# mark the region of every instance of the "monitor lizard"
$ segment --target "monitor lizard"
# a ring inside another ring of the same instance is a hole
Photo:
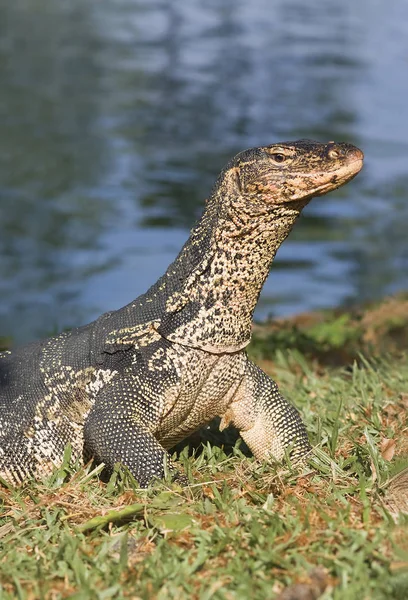
[[[18,484],[31,477],[44,477],[62,462],[66,445],[71,445],[73,459],[104,464],[103,475],[108,478],[117,462],[125,465],[143,488],[155,477],[162,477],[170,448],[216,416],[221,416],[220,430],[233,423],[257,459],[281,460],[287,452],[296,461],[310,452],[307,432],[296,409],[281,395],[275,382],[248,358],[245,349],[250,340],[253,311],[277,250],[312,197],[330,192],[352,179],[362,168],[363,152],[350,144],[301,140],[253,148],[240,153],[227,164],[217,179],[203,214],[177,257],[164,274],[148,291],[123,308],[107,313],[88,325],[0,354],[0,475],[7,483]]]

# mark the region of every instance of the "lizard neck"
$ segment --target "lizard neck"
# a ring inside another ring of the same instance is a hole
[[[203,217],[212,228],[210,232],[200,223],[183,249],[188,255],[200,242],[200,236],[193,235],[195,231],[207,232],[201,241],[206,247],[197,266],[184,281],[183,287],[167,297],[165,311],[158,331],[170,341],[216,353],[239,351],[250,342],[253,313],[263,285],[269,273],[270,266],[279,247],[291,230],[305,203],[292,203],[271,208],[238,197],[223,205],[217,198],[212,198]],[[178,261],[183,259],[183,250],[171,267],[173,271],[178,272]]]

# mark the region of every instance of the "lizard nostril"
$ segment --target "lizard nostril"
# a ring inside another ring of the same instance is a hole
[[[331,158],[335,159],[339,157],[340,156],[340,152],[339,151],[335,149],[331,149],[330,151],[329,149],[328,156]]]

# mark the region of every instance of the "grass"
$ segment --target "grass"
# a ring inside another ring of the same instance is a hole
[[[408,495],[404,468],[408,466],[408,359],[399,342],[408,331],[407,321],[384,310],[384,319],[393,323],[378,326],[366,342],[365,316],[324,314],[317,320],[278,323],[278,342],[275,326],[258,328],[250,353],[279,382],[281,390],[299,407],[316,450],[309,463],[299,471],[288,465],[279,468],[255,462],[231,431],[224,437],[212,428],[202,431],[200,444],[192,455],[190,443],[180,450],[178,459],[193,485],[183,489],[167,481],[155,483],[149,490],[140,490],[130,475],[118,470],[107,485],[100,482],[97,471],[69,466],[69,452],[63,465],[46,481],[32,482],[19,489],[0,489],[0,599],[100,599],[119,598],[258,599],[405,599],[408,595],[408,519],[397,515],[396,507],[403,505]],[[284,346],[284,330],[291,339],[291,350]],[[370,343],[369,359],[362,354]]]

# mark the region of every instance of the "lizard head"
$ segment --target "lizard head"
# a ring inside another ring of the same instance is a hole
[[[242,196],[251,196],[254,200],[263,202],[269,205],[273,205],[296,201],[307,201],[316,196],[322,195],[343,185],[355,177],[362,168],[364,155],[362,151],[350,144],[333,142],[323,143],[307,140],[300,140],[295,142],[287,142],[251,149],[240,153],[231,161],[226,170],[235,175],[235,181]]]

